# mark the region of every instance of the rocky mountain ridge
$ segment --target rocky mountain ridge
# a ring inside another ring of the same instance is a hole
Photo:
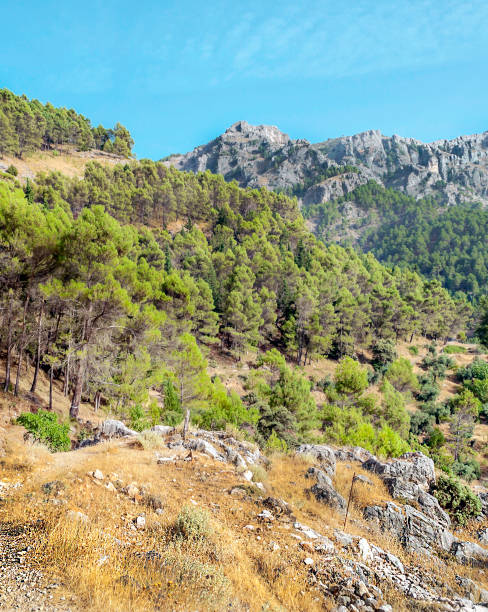
[[[388,138],[375,129],[351,136],[330,139],[313,144],[304,139],[293,140],[274,126],[254,126],[244,121],[239,121],[228,128],[224,134],[184,155],[173,155],[163,161],[179,169],[194,172],[209,170],[221,174],[228,180],[235,180],[243,187],[265,187],[275,190],[282,190],[297,196],[305,205],[328,201],[346,194],[360,185],[372,180],[417,198],[438,193],[449,204],[471,201],[488,202],[488,132],[428,143],[395,135]]]

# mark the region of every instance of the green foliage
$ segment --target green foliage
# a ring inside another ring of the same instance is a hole
[[[139,405],[133,405],[129,410],[129,423],[131,428],[136,431],[141,432],[145,430],[150,428],[152,424],[146,413],[143,408]]]
[[[486,280],[488,276],[488,258],[485,247],[485,237],[488,231],[488,211],[479,204],[463,204],[447,206],[437,197],[430,196],[419,199],[383,187],[374,181],[370,181],[334,202],[320,205],[309,212],[319,223],[319,229],[325,237],[346,202],[353,202],[366,216],[372,227],[360,235],[357,246],[366,251],[372,251],[378,259],[387,265],[407,267],[417,270],[424,275],[438,280],[453,293],[460,291],[475,297],[486,292]]]
[[[395,344],[392,340],[380,338],[373,344],[372,351],[373,355],[372,364],[375,370],[385,371],[397,358],[397,353]]]
[[[415,391],[418,389],[419,385],[417,377],[414,373],[412,364],[407,358],[399,358],[392,362],[389,366],[385,374],[385,376],[397,391],[403,392],[410,391]]]
[[[176,426],[183,420],[183,413],[178,395],[172,380],[167,377],[163,383],[163,398],[164,406],[161,417],[162,422],[167,425]]]
[[[276,434],[274,429],[266,442],[265,447],[269,452],[277,452],[286,453],[288,449],[287,443]]]
[[[434,496],[438,499],[439,503],[459,525],[466,525],[469,520],[479,515],[481,510],[481,503],[478,497],[467,487],[461,484],[457,478],[440,475],[434,489]]]
[[[24,154],[43,148],[45,149],[67,144],[74,145],[80,150],[85,151],[92,148],[102,149],[126,157],[130,157],[133,141],[127,129],[117,123],[113,129],[108,130],[101,126],[94,129],[91,125],[90,120],[70,109],[53,107],[50,103],[43,105],[38,100],[29,100],[24,96],[16,96],[7,89],[0,89],[0,154],[13,154],[20,157]]]
[[[7,173],[13,176],[18,176],[18,170],[15,165],[10,164],[6,171],[6,173]]]
[[[405,402],[402,394],[393,387],[387,379],[382,384],[381,390],[384,397],[382,404],[382,420],[402,437],[406,438],[410,429],[410,417],[405,407]]]
[[[208,538],[211,534],[211,529],[210,516],[206,510],[189,506],[184,506],[177,517],[173,530],[175,538],[194,542],[201,541]]]
[[[350,357],[346,356],[341,359],[334,374],[335,386],[339,393],[358,395],[362,393],[368,386],[368,377],[366,368],[362,367],[359,363]]]
[[[36,413],[23,413],[17,418],[17,423],[25,427],[27,431],[33,435],[36,440],[45,443],[53,452],[66,451],[70,450],[71,446],[69,435],[69,423],[59,423],[58,416],[54,413],[44,410],[40,410]]]
[[[468,482],[480,478],[481,472],[480,463],[473,458],[469,458],[461,457],[452,463],[451,469],[454,474]]]
[[[209,429],[225,429],[226,424],[234,425],[235,427],[239,427],[244,424],[249,425],[256,425],[260,415],[258,409],[254,407],[247,408],[243,403],[238,394],[234,391],[228,392],[220,380],[217,377],[213,382],[209,400],[209,406],[194,417],[194,421],[198,426]]]
[[[466,347],[458,345],[448,345],[444,347],[443,352],[447,354],[465,354],[467,351]]]
[[[419,349],[417,346],[413,345],[408,347],[409,352],[413,355],[416,356],[419,354]]]

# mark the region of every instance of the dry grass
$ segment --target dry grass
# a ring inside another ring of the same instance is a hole
[[[100,151],[79,152],[74,149],[67,146],[63,146],[59,148],[59,152],[51,151],[37,152],[20,159],[15,157],[5,156],[0,159],[0,165],[7,167],[11,165],[16,167],[19,173],[19,178],[23,181],[27,178],[34,178],[37,173],[42,172],[58,171],[69,177],[82,177],[86,166],[89,162],[96,161],[104,165],[112,165],[125,162],[124,158],[119,157],[106,154]]]

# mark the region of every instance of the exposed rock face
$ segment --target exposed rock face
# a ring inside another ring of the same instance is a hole
[[[418,552],[430,554],[432,548],[438,547],[447,551],[451,550],[455,537],[436,520],[429,517],[407,504],[402,508],[391,502],[387,502],[385,506],[369,506],[364,509],[364,519],[371,521],[375,521],[381,529],[391,532],[405,547]]]
[[[334,476],[336,468],[336,457],[333,449],[326,445],[303,444],[299,446],[296,452],[299,454],[309,455],[315,458],[320,464],[322,469],[330,476]]]
[[[225,133],[209,143],[198,147],[185,155],[170,156],[165,162],[180,169],[194,172],[208,170],[221,174],[228,180],[236,179],[241,186],[258,187],[265,186],[271,189],[291,189],[302,186],[296,193],[307,204],[330,200],[345,194],[371,179],[415,197],[441,192],[450,203],[475,200],[488,203],[488,132],[428,143],[395,135],[388,138],[375,129],[351,136],[336,138],[313,144],[305,140],[292,140],[275,126],[253,126],[242,120],[228,128]],[[328,169],[345,165],[354,166],[358,172],[349,172],[323,180]]]
[[[422,490],[428,490],[431,484],[435,483],[435,475],[434,464],[432,460],[419,452],[414,452],[410,453],[406,453],[399,458],[389,462],[382,462],[375,458],[369,459],[362,464],[362,467],[377,474],[384,479],[391,478],[397,479],[395,482],[397,487],[402,483],[409,483],[418,485]]]
[[[488,567],[488,550],[473,542],[461,542],[455,541],[452,545],[451,551],[459,562],[464,565],[483,567]]]

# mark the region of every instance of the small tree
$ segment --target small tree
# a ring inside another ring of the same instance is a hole
[[[465,389],[452,399],[451,404],[453,415],[450,425],[450,430],[454,440],[454,457],[456,461],[465,450],[467,440],[472,436],[475,419],[478,416],[481,406],[479,401],[470,390]]]
[[[344,356],[339,362],[334,375],[336,389],[341,393],[348,395],[360,395],[368,386],[368,377],[366,368],[362,367],[358,362],[350,357]]]

